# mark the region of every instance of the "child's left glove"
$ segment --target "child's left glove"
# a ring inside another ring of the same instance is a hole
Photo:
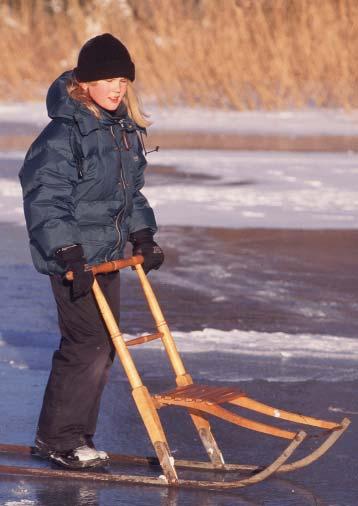
[[[162,264],[164,260],[164,254],[162,250],[158,244],[153,240],[153,234],[149,228],[145,228],[131,234],[129,238],[130,241],[133,245],[133,256],[137,255],[141,255],[144,257],[144,261],[142,265],[143,269],[146,274],[153,269],[157,270]]]
[[[64,247],[56,251],[55,256],[59,262],[68,271],[73,271],[72,292],[72,298],[76,299],[90,293],[94,280],[94,276],[91,270],[85,270],[85,266],[87,262],[81,244],[76,244],[70,246]]]

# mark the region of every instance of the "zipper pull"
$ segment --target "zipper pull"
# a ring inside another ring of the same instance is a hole
[[[83,160],[79,158],[76,158],[75,160],[77,171],[78,178],[81,179],[83,178]]]

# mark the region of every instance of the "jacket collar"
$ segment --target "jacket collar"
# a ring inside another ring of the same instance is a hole
[[[81,135],[86,136],[91,132],[100,128],[100,125],[98,120],[90,111],[84,110],[84,107],[79,107],[73,112],[73,117],[79,128]]]
[[[136,124],[127,114],[127,109],[123,103],[123,105],[118,114],[112,114],[104,109],[100,108],[101,117],[97,118],[80,103],[74,112],[73,116],[77,124],[82,135],[87,135],[91,132],[98,129],[104,128],[108,129],[112,126],[116,126],[121,130],[128,132],[132,132],[140,128]]]

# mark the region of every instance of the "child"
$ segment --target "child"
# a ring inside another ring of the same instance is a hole
[[[50,87],[47,98],[48,114],[52,120],[30,147],[19,175],[23,190],[24,208],[33,262],[37,271],[49,275],[57,307],[61,334],[60,348],[53,355],[52,369],[46,389],[35,441],[37,454],[68,468],[82,468],[103,465],[108,459],[108,454],[95,449],[92,439],[95,432],[101,395],[114,357],[114,348],[99,314],[91,289],[94,274],[83,266],[121,258],[127,239],[133,244],[133,254],[143,254],[145,272],[159,268],[164,259],[163,252],[152,238],[157,229],[153,211],[140,191],[144,183],[143,173],[146,163],[138,135],[149,123],[141,112],[131,84],[135,78],[135,67],[125,46],[109,33],[89,39],[79,52],[77,68],[61,75]],[[96,276],[117,321],[119,317],[119,272]],[[72,270],[75,278],[71,284],[64,280],[64,272]]]

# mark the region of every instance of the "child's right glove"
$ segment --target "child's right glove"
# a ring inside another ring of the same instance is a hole
[[[87,262],[81,245],[77,244],[61,248],[55,252],[55,256],[61,265],[68,271],[72,271],[74,276],[72,284],[72,298],[76,299],[89,293],[92,287],[94,280],[94,276],[91,270],[85,270],[84,268]]]
[[[135,232],[130,235],[129,240],[133,245],[133,256],[137,255],[141,255],[144,257],[144,261],[142,265],[143,269],[146,274],[153,269],[157,270],[162,264],[164,260],[164,254],[162,250],[158,244],[153,240],[153,234],[149,228],[145,228]]]

